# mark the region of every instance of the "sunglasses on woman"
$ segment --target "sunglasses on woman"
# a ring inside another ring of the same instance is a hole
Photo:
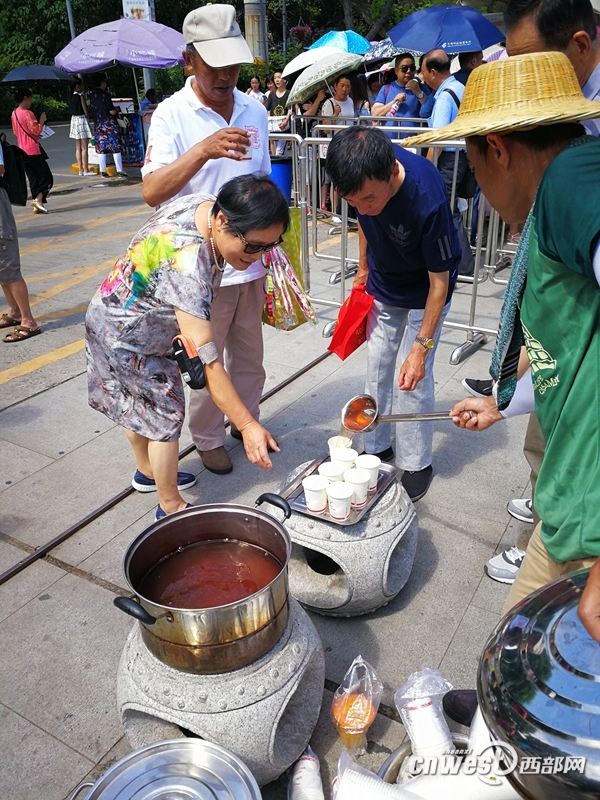
[[[244,252],[247,254],[257,254],[261,252],[266,252],[282,244],[284,238],[280,236],[277,241],[267,244],[257,244],[249,243],[241,233],[237,231],[232,232],[241,240],[244,245]]]
[[[403,73],[407,73],[408,71],[415,72],[416,70],[416,65],[412,64],[413,65],[404,65],[400,66],[400,71]]]

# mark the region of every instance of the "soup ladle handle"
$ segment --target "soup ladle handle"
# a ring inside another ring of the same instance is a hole
[[[147,625],[153,625],[157,619],[152,616],[142,607],[140,603],[133,599],[119,596],[113,599],[113,603],[117,608],[130,616]]]

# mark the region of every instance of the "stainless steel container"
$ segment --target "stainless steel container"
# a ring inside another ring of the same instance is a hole
[[[174,800],[180,798],[195,800],[261,800],[260,790],[251,772],[238,757],[218,745],[200,739],[178,739],[159,742],[137,750],[118,761],[97,782],[81,784],[69,798],[73,800],[85,789],[91,788],[84,800]]]
[[[132,542],[124,556],[123,570],[128,586],[134,594],[133,598],[117,597],[115,605],[141,622],[143,639],[150,652],[164,663],[174,668],[193,673],[220,673],[240,668],[262,656],[277,642],[285,629],[288,618],[288,564],[291,552],[291,542],[284,525],[271,515],[257,508],[231,504],[212,504],[188,508],[155,522]],[[282,567],[280,573],[263,589],[244,599],[227,605],[204,609],[180,609],[157,604],[139,594],[139,585],[149,570],[165,557],[198,542],[218,539],[230,539],[257,545],[272,554]],[[267,501],[282,509],[287,519],[292,511],[287,502],[277,495],[265,494],[257,498],[256,505]]]
[[[528,800],[547,800],[554,797],[563,800],[596,800],[600,795],[600,645],[589,636],[577,615],[577,607],[590,570],[582,570],[545,586],[528,596],[502,619],[489,640],[480,661],[478,677],[478,698],[487,726],[497,738],[513,746],[519,758],[519,766],[508,778],[517,792]],[[584,759],[578,762],[566,759]]]

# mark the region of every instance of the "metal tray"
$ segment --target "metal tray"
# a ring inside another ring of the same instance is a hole
[[[318,465],[330,460],[329,455],[311,462],[301,473],[295,475],[292,485],[284,489],[281,493],[288,501],[293,510],[315,519],[319,519],[343,526],[351,525],[359,522],[395,479],[400,471],[395,465],[384,463],[380,464],[377,486],[375,490],[369,492],[366,504],[360,509],[351,509],[350,516],[344,521],[333,519],[329,514],[328,509],[321,513],[315,513],[308,510],[301,481],[306,477],[317,472]]]

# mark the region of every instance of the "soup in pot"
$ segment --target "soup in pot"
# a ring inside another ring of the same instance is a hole
[[[143,578],[138,588],[139,594],[148,600],[159,605],[188,609],[212,608],[242,600],[258,592],[274,580],[281,571],[282,567],[278,560],[269,552],[255,545],[235,540],[220,540],[201,541],[188,546],[169,555],[156,564]]]

